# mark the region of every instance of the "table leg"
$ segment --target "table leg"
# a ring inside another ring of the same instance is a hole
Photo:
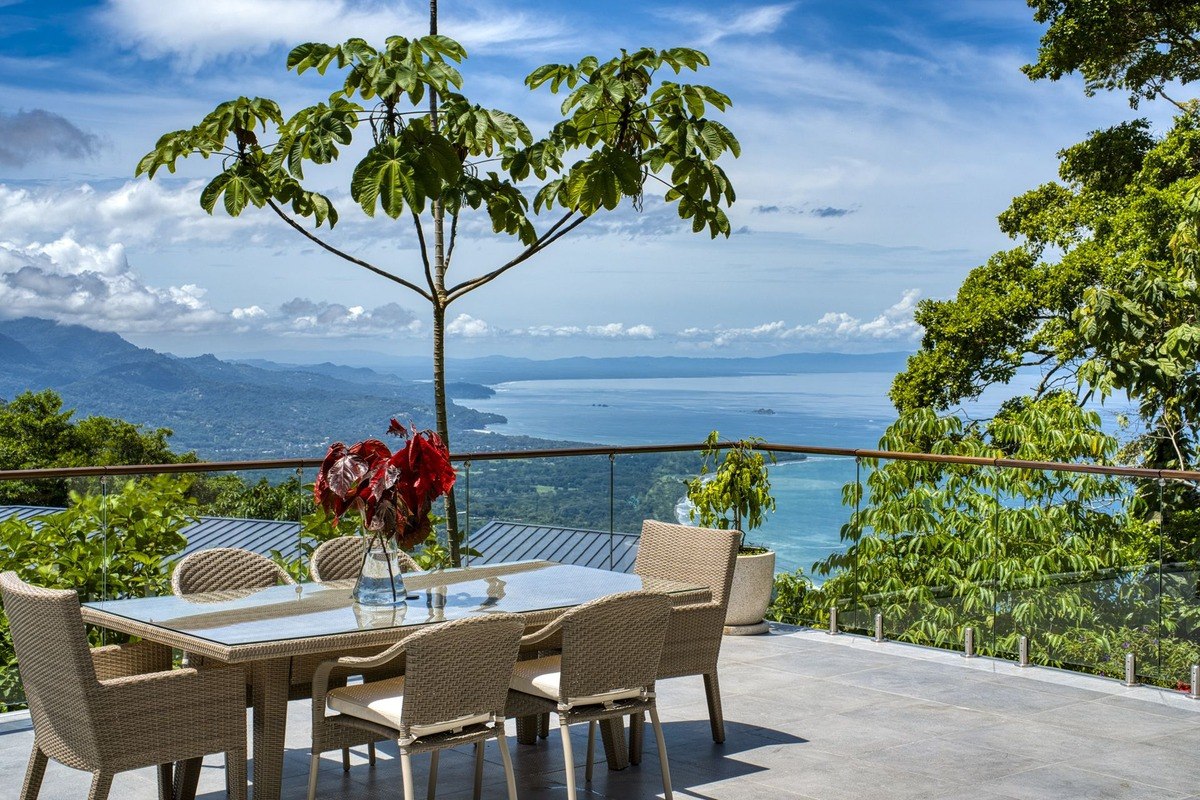
[[[194,800],[196,793],[202,765],[202,758],[195,758],[174,764],[174,788],[173,795],[176,800]]]
[[[619,717],[600,720],[600,728],[608,766],[610,770],[617,771],[625,769],[629,764],[628,751],[626,745],[623,718]]]
[[[284,658],[255,662],[251,667],[253,706],[253,759],[252,782],[254,800],[280,800],[286,729],[289,671],[290,658]]]

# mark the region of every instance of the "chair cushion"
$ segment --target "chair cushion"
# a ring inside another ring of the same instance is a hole
[[[556,701],[560,699],[561,655],[553,655],[536,659],[516,662],[509,687],[514,690]],[[568,698],[567,706],[592,705],[639,697],[643,691],[640,687],[633,689],[619,689],[594,695]]]
[[[397,677],[389,679],[345,686],[330,691],[326,697],[327,708],[392,728],[400,728],[403,706],[404,677]],[[417,737],[453,730],[475,724],[485,723],[491,720],[491,714],[486,712],[475,715],[469,715],[439,723],[410,726],[410,735]]]

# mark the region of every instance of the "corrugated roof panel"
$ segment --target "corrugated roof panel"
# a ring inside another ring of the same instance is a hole
[[[627,572],[632,570],[636,555],[637,534],[617,532],[611,535],[606,531],[528,524],[491,520],[471,534],[471,545],[484,555],[473,562],[482,564],[525,559],[542,559],[603,569],[610,569],[610,547],[612,556],[611,567],[614,571]]]

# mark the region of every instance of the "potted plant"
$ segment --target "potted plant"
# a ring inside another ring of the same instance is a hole
[[[408,550],[426,541],[431,531],[432,502],[451,490],[456,478],[446,447],[436,432],[405,427],[393,418],[387,433],[405,439],[404,446],[393,452],[379,439],[369,439],[348,447],[339,441],[331,445],[314,482],[314,501],[332,517],[333,527],[346,515],[358,515],[368,542],[360,577],[354,591],[355,600],[362,605],[400,605],[406,596],[396,555],[397,549]]]
[[[764,440],[758,437],[740,440],[722,447],[717,431],[712,431],[706,441],[700,474],[687,483],[687,496],[692,505],[689,517],[704,527],[739,530],[743,536],[736,563],[725,623],[725,633],[731,635],[765,633],[768,629],[763,617],[770,602],[774,577],[775,553],[767,548],[747,544],[745,535],[761,525],[767,513],[775,510],[775,501],[771,494],[767,459],[774,463],[774,455],[754,449]]]

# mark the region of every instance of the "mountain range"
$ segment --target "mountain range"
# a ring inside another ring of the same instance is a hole
[[[382,434],[392,416],[423,428],[434,427],[433,397],[429,359],[379,359],[382,371],[362,366],[281,363],[263,359],[223,360],[211,355],[180,357],[136,346],[116,334],[34,318],[0,320],[0,399],[10,399],[25,391],[56,390],[79,417],[104,414],[153,428],[171,428],[176,452],[194,450],[203,460],[232,460],[322,456],[331,441],[354,441]],[[754,358],[647,357],[530,359],[497,356],[447,360],[448,389],[449,419],[454,449],[459,452],[545,447],[560,443],[488,433],[485,426],[506,421],[498,414],[479,412],[462,404],[495,394],[488,384],[525,380],[708,377],[816,372],[895,372],[903,367],[906,353],[847,354],[810,353]]]

